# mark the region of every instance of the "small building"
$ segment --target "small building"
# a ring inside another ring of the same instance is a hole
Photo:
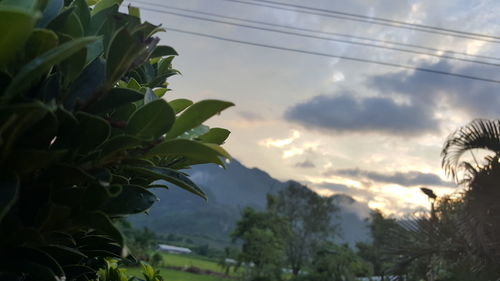
[[[160,244],[158,246],[158,250],[170,253],[181,254],[188,254],[192,253],[192,250],[188,248],[173,246],[174,245]]]

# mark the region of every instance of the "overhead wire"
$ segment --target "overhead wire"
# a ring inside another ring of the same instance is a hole
[[[277,1],[269,0],[250,0],[254,2],[259,2],[271,4],[280,6],[284,6],[297,8],[324,12],[341,15],[359,18],[368,19],[407,26],[415,26],[417,27],[454,33],[467,35],[481,37],[485,38],[500,39],[500,37],[492,35],[471,32],[460,30],[446,28],[428,25],[408,22],[391,19],[384,18],[380,17],[374,17],[358,14],[345,12],[337,10],[325,9],[307,6],[300,5],[289,3],[285,3]]]
[[[213,17],[239,21],[262,25],[294,30],[298,31],[309,32],[352,39],[375,42],[383,44],[387,44],[425,50],[433,52],[439,52],[448,53],[454,55],[459,55],[474,58],[493,60],[500,61],[500,58],[496,57],[475,54],[471,54],[452,50],[434,48],[415,44],[405,43],[387,40],[382,40],[368,37],[351,35],[342,33],[318,30],[317,29],[305,28],[289,25],[280,24],[263,21],[246,19],[218,14],[209,12],[182,8],[172,6],[159,3],[152,3],[147,1],[137,0],[133,0],[134,3],[153,5],[173,10],[186,12],[204,15]]]
[[[266,44],[223,37],[215,35],[170,27],[167,31],[170,31],[187,34],[224,41],[259,47],[284,51],[306,54],[324,57],[335,58],[359,62],[368,63],[392,67],[410,70],[444,75],[466,79],[500,84],[500,80],[486,78],[464,74],[450,72],[420,67],[386,62],[367,59],[347,56],[337,55],[325,53],[306,50],[285,47]]]
[[[334,18],[338,19],[354,21],[380,25],[392,27],[423,32],[433,34],[439,35],[443,35],[460,38],[487,42],[492,43],[500,43],[500,39],[497,39],[497,37],[488,35],[478,36],[469,35],[462,33],[458,32],[450,32],[428,29],[422,28],[417,26],[407,25],[400,25],[393,23],[374,20],[373,18],[367,17],[363,18],[359,17],[345,16],[331,13],[331,11],[327,10],[319,12],[320,11],[292,8],[288,8],[284,6],[280,6],[275,4],[273,5],[258,2],[254,2],[239,0],[221,0],[224,1],[243,4],[276,9],[287,11],[297,12]],[[285,5],[284,3],[281,4]]]
[[[160,13],[168,14],[181,17],[217,23],[248,28],[250,29],[266,31],[290,35],[310,38],[331,41],[338,42],[346,44],[351,44],[377,48],[396,51],[429,56],[451,60],[455,60],[486,65],[500,67],[500,63],[495,63],[483,61],[469,59],[456,57],[447,55],[441,55],[435,54],[419,51],[414,50],[391,47],[369,43],[358,42],[354,41],[338,39],[328,37],[306,34],[287,31],[269,28],[236,23],[203,17],[197,16],[162,10],[149,8],[148,7],[138,6],[139,8],[150,11]],[[246,21],[243,19],[239,19],[237,20]]]

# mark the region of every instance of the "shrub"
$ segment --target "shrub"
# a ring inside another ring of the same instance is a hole
[[[122,234],[113,223],[116,218],[147,211],[157,199],[150,188],[166,188],[170,183],[205,198],[205,194],[180,169],[203,163],[224,164],[223,159],[230,157],[220,146],[229,135],[229,131],[219,128],[210,129],[201,123],[234,104],[216,100],[206,100],[195,103],[186,99],[163,98],[168,91],[166,79],[179,73],[171,64],[176,52],[172,47],[159,45],[155,34],[164,30],[158,26],[140,20],[138,9],[129,6],[128,15],[119,11],[120,0],[0,0],[0,26],[4,32],[0,41],[0,250],[0,278],[17,280],[84,280],[95,277],[98,268],[106,268],[106,257],[122,258],[128,256]]]

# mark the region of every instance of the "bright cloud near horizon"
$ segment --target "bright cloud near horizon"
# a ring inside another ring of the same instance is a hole
[[[249,5],[221,0],[143,0],[135,2],[130,0],[133,5],[155,10],[142,9],[141,14],[145,20],[164,26],[168,32],[160,35],[161,44],[173,46],[180,55],[173,63],[184,75],[169,79],[173,90],[168,98],[186,97],[195,100],[210,98],[233,101],[236,105],[208,123],[230,129],[232,133],[225,147],[237,159],[247,166],[260,168],[279,180],[293,179],[308,185],[322,195],[345,193],[371,207],[398,214],[428,207],[427,197],[418,190],[422,186],[431,187],[439,195],[459,191],[440,167],[440,151],[447,136],[460,126],[476,118],[497,118],[500,114],[500,84],[338,59],[256,47],[169,31],[169,27],[239,40],[342,56],[356,57],[493,79],[499,79],[496,67],[465,62],[302,37],[191,19],[161,13],[164,5],[298,27],[426,46],[433,48],[494,57],[500,53],[499,44],[371,24],[336,19],[322,16]],[[492,35],[499,33],[500,19],[497,14],[500,9],[500,2],[495,0],[471,0],[449,1],[414,0],[403,1],[375,0],[329,1],[279,0],[287,3],[345,12]]]

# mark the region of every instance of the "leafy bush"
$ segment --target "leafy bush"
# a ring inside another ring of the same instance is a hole
[[[163,99],[168,90],[166,79],[179,73],[171,64],[176,51],[168,46],[159,46],[155,34],[164,30],[158,26],[140,20],[138,10],[130,6],[128,15],[119,11],[120,0],[0,0],[0,26],[4,32],[0,41],[0,250],[0,279],[20,280],[86,280],[96,277],[97,269],[106,267],[105,257],[122,258],[128,256],[123,236],[113,223],[114,219],[148,210],[157,199],[149,188],[165,188],[171,183],[204,198],[205,194],[180,169],[203,163],[225,164],[223,159],[230,156],[220,147],[230,132],[220,128],[209,129],[201,123],[234,104],[216,100],[206,100],[195,103],[186,99]]]

